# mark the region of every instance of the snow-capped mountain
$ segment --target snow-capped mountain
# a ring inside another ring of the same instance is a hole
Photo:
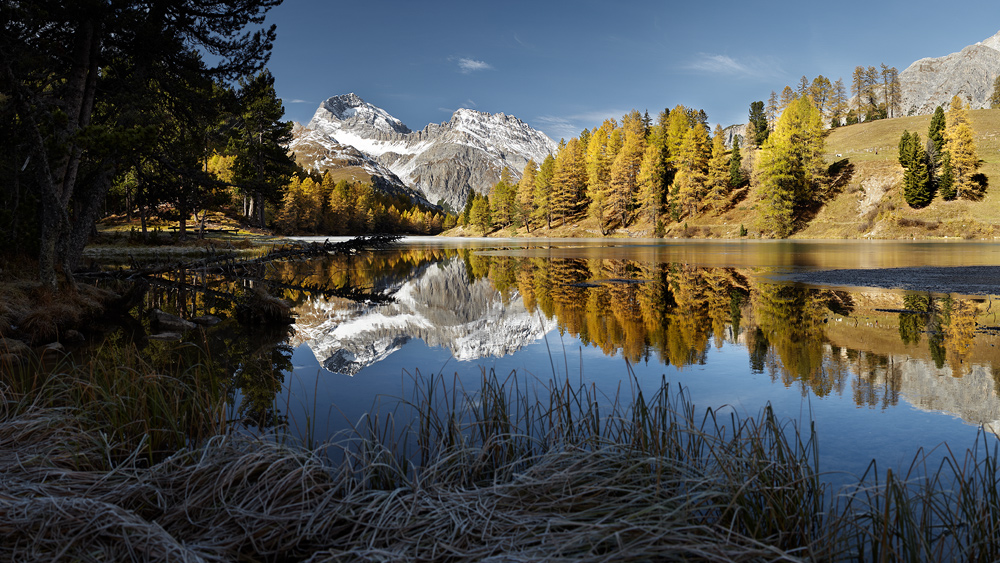
[[[515,293],[505,300],[489,280],[482,279],[468,285],[464,262],[456,259],[436,267],[423,269],[412,279],[402,284],[394,294],[395,303],[381,305],[335,303],[318,299],[303,304],[296,327],[295,345],[305,342],[322,365],[330,371],[352,375],[392,354],[413,338],[419,338],[432,347],[441,346],[450,350],[455,358],[462,361],[507,355],[541,338],[555,327],[555,321],[527,311],[520,296]]]
[[[554,141],[515,117],[463,109],[456,111],[449,122],[427,125],[422,131],[411,131],[407,126],[384,110],[366,102],[353,93],[329,98],[320,105],[309,124],[294,131],[290,148],[304,167],[318,170],[337,169],[351,148],[369,158],[364,170],[374,176],[381,176],[394,183],[393,177],[402,184],[420,192],[431,202],[444,202],[457,211],[463,208],[471,189],[485,194],[499,179],[503,168],[509,168],[516,179],[530,158],[539,163],[558,148]]]

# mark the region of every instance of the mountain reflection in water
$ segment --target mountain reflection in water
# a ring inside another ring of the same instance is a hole
[[[415,393],[420,375],[440,374],[473,393],[484,371],[526,382],[565,381],[595,385],[607,398],[658,388],[662,380],[685,387],[697,408],[728,407],[752,416],[769,403],[780,416],[799,421],[813,420],[821,440],[821,467],[861,472],[872,458],[905,465],[921,447],[932,448],[944,441],[959,449],[970,444],[979,426],[1000,431],[1000,400],[997,393],[999,319],[991,299],[874,289],[818,288],[782,281],[784,274],[797,269],[873,266],[951,265],[954,261],[1000,263],[1000,254],[993,247],[909,245],[903,253],[896,246],[819,244],[659,243],[604,246],[583,241],[525,244],[435,242],[402,245],[387,250],[270,265],[269,279],[252,282],[293,303],[297,321],[292,330],[268,333],[240,328],[231,318],[198,338],[219,348],[211,357],[231,374],[235,417],[260,427],[285,424],[320,441]],[[148,304],[188,317],[206,312],[231,317],[225,306],[200,295],[187,302],[175,295]],[[392,299],[377,303],[325,297],[292,287],[356,288]]]
[[[997,359],[995,316],[988,299],[964,300],[946,296],[877,290],[826,290],[773,282],[769,269],[702,267],[621,259],[525,257],[483,254],[470,249],[409,249],[405,248],[365,257],[332,258],[322,264],[288,266],[312,268],[314,277],[324,270],[335,284],[348,280],[382,288],[396,299],[390,304],[364,304],[322,299],[300,299],[294,345],[306,344],[322,366],[331,372],[377,378],[380,363],[413,339],[444,350],[461,362],[514,356],[552,331],[578,341],[574,346],[601,350],[605,355],[638,364],[684,367],[707,364],[710,350],[732,345],[747,351],[746,373],[766,375],[769,379],[813,397],[842,396],[860,407],[887,409],[904,400],[920,409],[949,412],[972,424],[993,426],[1000,418],[1000,407],[993,367]],[[549,361],[528,367],[543,376],[550,370]]]

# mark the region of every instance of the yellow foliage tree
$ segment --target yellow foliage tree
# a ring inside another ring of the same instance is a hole
[[[970,122],[961,99],[957,95],[952,98],[950,108],[947,114],[947,124],[944,132],[945,140],[945,149],[950,156],[950,163],[954,189],[957,197],[975,200],[983,198],[985,186],[980,182],[975,181],[975,176],[980,164]]]

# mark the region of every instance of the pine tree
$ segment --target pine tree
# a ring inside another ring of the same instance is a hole
[[[764,105],[762,101],[755,101],[750,104],[749,117],[749,122],[753,127],[754,135],[751,141],[756,146],[762,146],[769,133],[768,120],[764,112]]]
[[[998,75],[994,81],[993,90],[990,99],[990,108],[995,109],[1000,108],[1000,75]]]
[[[919,135],[915,133],[911,135],[908,131],[904,131],[899,144],[899,161],[904,170],[904,199],[911,208],[921,208],[927,206],[932,200],[934,195],[928,169],[928,159],[921,143]]]
[[[717,125],[712,138],[711,156],[708,165],[706,205],[711,209],[718,211],[722,209],[728,194],[730,183],[729,156],[725,144],[724,134],[721,125]]]
[[[733,143],[729,163],[729,184],[731,188],[738,188],[744,183],[745,179],[742,169],[742,158],[740,150],[740,136],[736,135],[733,139]]]
[[[946,201],[954,200],[957,194],[955,188],[950,156],[947,152],[943,154],[941,162],[941,172],[937,182],[937,187],[942,198]]]

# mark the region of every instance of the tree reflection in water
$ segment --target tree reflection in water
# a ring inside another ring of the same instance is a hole
[[[632,363],[656,361],[679,368],[706,363],[710,349],[733,345],[747,349],[750,374],[766,374],[780,384],[822,397],[847,393],[857,405],[882,410],[898,403],[906,372],[902,364],[909,358],[925,361],[941,373],[962,378],[977,364],[1000,365],[995,346],[980,343],[982,338],[993,338],[985,319],[988,302],[917,293],[881,292],[870,293],[814,288],[772,281],[763,269],[694,267],[686,264],[598,258],[558,259],[491,255],[460,248],[424,248],[400,246],[389,250],[273,264],[262,284],[297,308],[299,326],[314,326],[330,321],[307,304],[320,300],[346,310],[373,309],[378,306],[334,299],[290,287],[348,287],[387,297],[436,266],[460,263],[464,278],[446,282],[470,284],[487,279],[505,304],[518,299],[527,311],[554,321],[557,330],[609,355],[618,354]],[[162,289],[149,295],[146,307],[158,307],[188,318],[204,313],[227,319],[217,326],[185,336],[230,382],[230,402],[234,417],[261,429],[286,422],[276,399],[291,369],[293,327],[245,327],[235,321],[231,303],[208,292]],[[142,341],[148,354],[175,362],[177,345]],[[201,279],[189,283],[219,289],[228,281]]]

